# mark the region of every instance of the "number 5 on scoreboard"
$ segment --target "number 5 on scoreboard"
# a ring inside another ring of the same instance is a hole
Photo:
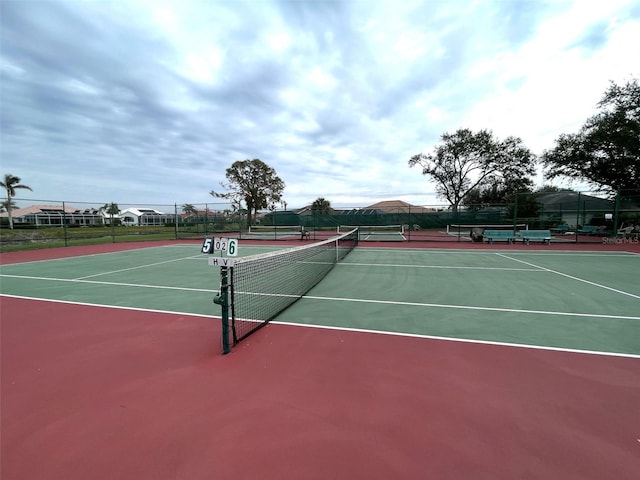
[[[213,239],[211,238],[205,238],[203,242],[201,252],[204,254],[208,254],[213,253]]]

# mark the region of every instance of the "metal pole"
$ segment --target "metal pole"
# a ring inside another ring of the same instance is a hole
[[[175,223],[174,221],[175,228],[174,226],[175,234],[175,238],[177,241],[178,237],[178,218],[177,203],[174,203],[174,215]]]
[[[64,244],[66,248],[68,245],[68,235],[66,217],[66,210],[65,203],[63,200],[62,204],[63,210],[63,218],[64,238]]]
[[[576,229],[575,236],[576,244],[578,241],[578,231],[580,228],[580,214],[581,196],[581,192],[578,192],[578,197],[576,211],[576,216],[577,214],[576,221]]]
[[[513,217],[513,234],[515,235],[517,230],[517,226],[518,206],[518,194],[516,191],[515,196],[514,204]]]
[[[229,354],[231,349],[229,338],[229,290],[228,273],[229,267],[225,266],[221,266],[221,282],[219,295],[215,296],[213,300],[215,304],[221,305],[222,309],[221,317],[222,321],[222,354]]]
[[[621,192],[619,188],[616,193],[616,194],[613,218],[613,229],[612,238],[617,238],[618,226],[618,220],[620,204],[620,202]]]

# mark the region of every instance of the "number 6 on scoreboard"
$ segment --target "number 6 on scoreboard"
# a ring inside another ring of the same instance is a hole
[[[237,256],[238,252],[238,240],[234,238],[230,238],[228,239],[227,248],[227,255],[230,256]]]

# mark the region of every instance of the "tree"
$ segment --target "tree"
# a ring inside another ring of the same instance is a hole
[[[194,205],[190,204],[185,204],[181,206],[183,213],[184,213],[189,216],[192,216],[197,214],[198,212]]]
[[[15,204],[12,202],[12,198],[15,197],[17,189],[27,189],[31,191],[33,190],[28,186],[20,184],[21,179],[15,175],[9,174],[5,174],[3,181],[0,182],[0,186],[6,190],[7,194],[7,199],[3,206],[6,208],[8,215],[10,229],[13,229],[13,225],[12,212]]]
[[[239,210],[242,200],[246,204],[248,215],[248,224],[252,226],[252,211],[255,217],[259,209],[270,207],[281,201],[285,184],[276,174],[275,170],[258,159],[236,161],[226,171],[227,182],[219,183],[223,188],[230,191],[223,193],[213,191],[209,193],[216,198],[223,198],[231,200],[234,210]]]
[[[106,204],[99,209],[101,211],[107,214],[109,214],[110,218],[110,224],[114,226],[114,216],[119,214],[120,213],[120,209],[117,203],[113,203]]]
[[[9,207],[11,209],[16,209],[18,208],[18,204],[16,202],[12,201],[5,200],[1,202],[0,203],[0,213],[7,211],[8,211]]]
[[[521,178],[499,177],[484,182],[468,192],[462,202],[462,204],[473,209],[480,209],[491,205],[512,203],[517,194],[531,192],[533,189],[533,181],[529,178]]]
[[[637,189],[640,185],[640,85],[636,78],[621,86],[611,83],[598,105],[600,111],[586,121],[578,133],[563,134],[558,137],[554,148],[543,153],[542,157],[545,170],[545,177],[549,179],[564,177],[575,180],[584,180],[605,191],[613,192],[619,189]]]
[[[433,153],[414,155],[409,161],[410,168],[416,165],[422,166],[422,173],[432,178],[436,184],[436,191],[441,198],[445,198],[450,204],[453,211],[457,211],[464,198],[479,185],[495,183],[498,178],[520,178],[533,175],[535,168],[535,156],[523,144],[521,139],[511,136],[502,141],[495,139],[490,131],[484,130],[475,133],[468,129],[459,129],[454,134],[444,133],[441,137],[441,143],[435,147]]]
[[[329,201],[321,197],[314,200],[311,206],[311,211],[316,214],[325,215],[332,214],[333,210]]]

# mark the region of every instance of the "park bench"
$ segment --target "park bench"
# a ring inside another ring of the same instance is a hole
[[[577,230],[577,233],[582,234],[591,235],[595,235],[600,234],[604,231],[606,227],[604,226],[596,226],[586,225],[588,226],[584,226]]]
[[[514,242],[515,238],[513,231],[507,230],[484,230],[483,235],[484,239],[488,241],[488,243],[492,244],[494,240],[506,240],[510,244]]]
[[[540,240],[544,243],[549,244],[554,237],[552,237],[550,230],[521,230],[520,233],[520,238],[524,241],[522,242],[528,244],[532,241]]]

